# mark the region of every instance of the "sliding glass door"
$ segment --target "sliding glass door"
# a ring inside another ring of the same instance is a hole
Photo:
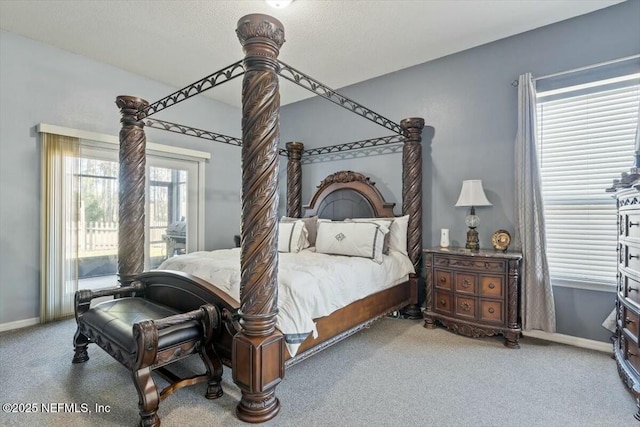
[[[77,174],[77,190],[69,202],[78,208],[77,222],[74,226],[77,236],[77,275],[80,288],[97,288],[116,285],[118,240],[118,171],[119,167],[116,150],[85,143],[81,145]],[[203,162],[165,156],[147,155],[147,164],[145,223],[145,269],[155,269],[168,257],[200,249],[203,244],[200,234],[202,195],[200,178]]]
[[[157,157],[148,159],[147,199],[146,217],[147,225],[145,236],[146,256],[145,264],[147,269],[157,268],[161,262],[169,257],[194,251],[200,247],[198,240],[199,202],[198,163],[182,160]]]
[[[119,160],[117,139],[104,135],[94,134],[100,141],[82,138],[80,131],[43,125],[47,130],[42,130],[42,186],[41,321],[45,322],[73,315],[73,295],[77,289],[93,289],[117,285]],[[147,150],[145,225],[145,270],[156,268],[168,257],[204,249],[204,168],[208,153],[149,143]],[[62,135],[48,130],[62,130]]]
[[[118,230],[118,163],[112,150],[106,150],[95,147],[81,146],[76,178],[77,186],[77,192],[70,196],[76,199],[68,201],[77,207],[78,217],[75,227],[77,236],[77,274],[79,282],[79,288],[94,288],[110,286],[115,284],[115,275],[117,270]]]

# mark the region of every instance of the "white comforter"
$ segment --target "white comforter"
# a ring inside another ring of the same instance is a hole
[[[353,302],[406,280],[409,273],[414,273],[414,267],[408,257],[394,250],[384,257],[384,262],[380,264],[365,258],[331,255],[316,253],[312,248],[296,253],[279,253],[278,275],[279,281],[277,327],[284,334],[289,354],[295,355],[299,346],[310,332],[317,338],[317,330],[313,319],[323,317]],[[198,252],[172,257],[163,262],[158,268],[164,270],[176,270],[189,273],[212,283],[240,302],[240,248],[205,252]]]

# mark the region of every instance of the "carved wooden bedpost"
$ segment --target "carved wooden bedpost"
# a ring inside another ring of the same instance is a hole
[[[415,289],[417,302],[417,278],[420,274],[421,268],[422,242],[422,163],[421,136],[424,123],[424,118],[406,118],[400,124],[404,131],[405,142],[403,148],[403,215],[410,215],[408,225],[408,255],[412,262],[416,271],[416,285]],[[404,311],[409,318],[423,318],[418,304],[413,304],[406,307]]]
[[[146,138],[143,127],[142,112],[149,105],[146,100],[131,96],[117,96],[116,103],[122,114],[121,120],[122,126],[119,136],[120,143],[119,154],[119,218],[118,241],[118,274],[120,283],[124,286],[129,284],[134,276],[144,271],[145,213],[145,192]]]
[[[301,179],[301,159],[304,146],[302,142],[287,142],[286,147],[288,153],[287,174],[287,216],[296,218],[300,218],[302,214],[301,194],[302,190]]]
[[[240,309],[242,331],[234,336],[232,350],[233,380],[241,390],[242,396],[235,413],[243,421],[256,423],[266,421],[276,416],[281,406],[275,395],[275,389],[284,376],[284,337],[275,327],[275,317],[277,313],[278,218],[279,112],[280,104],[277,55],[284,41],[284,29],[281,23],[273,17],[260,14],[251,14],[239,19],[236,32],[245,52],[242,94],[243,113],[242,122],[242,225]]]

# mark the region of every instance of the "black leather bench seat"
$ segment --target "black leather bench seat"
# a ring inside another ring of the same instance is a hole
[[[107,301],[98,304],[86,312],[83,316],[83,321],[86,325],[102,334],[129,354],[133,354],[137,351],[136,342],[133,336],[133,324],[146,320],[158,320],[181,313],[169,307],[138,297],[126,297]],[[202,334],[201,322],[192,320],[181,324],[168,327],[160,331],[158,338],[158,351],[197,338]]]

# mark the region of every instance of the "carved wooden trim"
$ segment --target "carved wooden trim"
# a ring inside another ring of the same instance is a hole
[[[374,186],[375,182],[371,181],[370,178],[360,173],[351,171],[340,171],[329,175],[316,187],[319,189],[334,183],[345,183],[358,182],[358,181],[366,183],[369,185]]]
[[[156,357],[158,352],[158,343],[159,337],[158,330],[152,320],[144,320],[133,325],[133,337],[138,346],[136,354],[137,356],[134,369],[139,369],[153,365],[156,361]]]
[[[283,25],[276,19],[270,16],[262,14],[251,14],[243,17],[238,21],[236,33],[240,42],[245,49],[246,56],[254,55],[263,56],[269,59],[269,62],[275,66],[274,70],[276,73],[279,69],[279,65],[277,59],[280,49],[285,42]],[[249,70],[245,61],[244,65],[245,71]]]
[[[312,216],[317,214],[317,210],[321,205],[323,200],[330,194],[338,190],[349,189],[360,193],[370,204],[374,212],[376,217],[391,217],[395,216],[393,212],[394,203],[386,202],[384,198],[373,182],[363,174],[351,171],[340,171],[333,174],[329,175],[320,183],[309,204],[304,206],[304,216]]]
[[[512,329],[518,329],[520,313],[519,312],[519,272],[520,260],[508,260],[508,307],[510,307],[507,317],[507,326]]]
[[[488,336],[493,336],[503,334],[505,330],[501,328],[482,327],[472,324],[468,324],[459,320],[451,321],[441,317],[437,320],[448,329],[459,334],[470,337],[477,338]]]
[[[634,196],[632,197],[623,197],[618,199],[618,203],[619,207],[630,206],[640,204],[640,197],[638,196]]]
[[[245,333],[258,336],[271,334],[275,327],[275,316],[277,308],[277,234],[278,178],[279,98],[276,56],[283,39],[283,29],[279,21],[265,15],[247,15],[239,20],[237,32],[246,54],[242,93],[243,107],[242,130],[243,135],[242,160],[242,234],[241,267],[242,271],[241,286],[241,309]]]
[[[301,217],[302,211],[302,185],[301,181],[302,177],[301,160],[304,144],[300,142],[288,142],[286,145],[288,155],[287,172],[287,216],[297,218]]]
[[[120,141],[119,158],[119,192],[118,273],[120,282],[125,285],[132,281],[133,277],[144,270],[145,210],[145,174],[146,160],[145,156],[146,140],[143,121],[138,119],[143,110],[149,106],[148,102],[140,98],[129,96],[118,96],[115,101],[122,114],[121,120],[122,126],[119,136]]]
[[[620,346],[624,348],[626,344],[624,342],[620,343],[620,339],[624,340],[624,337],[615,339],[613,344],[614,354],[614,358],[616,361],[617,369],[620,377],[628,389],[635,395],[637,410],[633,417],[640,421],[640,383],[630,367],[624,362],[626,359]]]
[[[279,115],[280,101],[277,57],[284,40],[284,28],[276,18],[260,14],[246,15],[238,21],[236,32],[245,52],[243,63],[245,71],[242,90],[242,211],[241,230],[242,234],[241,257],[240,311],[242,331],[233,337],[232,347],[233,380],[241,390],[242,396],[235,411],[238,418],[247,422],[264,422],[276,416],[281,405],[275,395],[275,388],[284,374],[284,338],[275,328],[275,317],[277,313],[277,268],[278,262],[277,241],[278,231]]]
[[[404,132],[405,142],[403,149],[403,215],[409,215],[408,232],[407,240],[408,242],[408,254],[415,267],[416,271],[420,271],[420,263],[422,251],[422,169],[421,134],[424,127],[424,119],[420,118],[408,118],[403,120],[400,124]]]
[[[421,270],[422,246],[422,160],[421,135],[425,120],[421,118],[406,118],[399,123],[403,130],[405,141],[403,148],[403,170],[402,174],[403,184],[403,215],[409,215],[407,238],[407,251],[417,273]],[[405,315],[411,318],[421,318],[422,314],[417,304],[413,304],[404,310]]]
[[[433,324],[433,319],[427,317],[426,314],[427,312],[431,312],[433,308],[433,301],[434,295],[433,288],[429,285],[432,283],[433,277],[434,254],[428,253],[424,255],[424,263],[425,275],[426,289],[425,312],[425,327],[431,327]]]
[[[475,268],[483,268],[488,271],[503,272],[505,271],[505,266],[504,261],[487,261],[468,259],[459,258],[441,257],[435,256],[434,264],[441,267],[452,267]]]

